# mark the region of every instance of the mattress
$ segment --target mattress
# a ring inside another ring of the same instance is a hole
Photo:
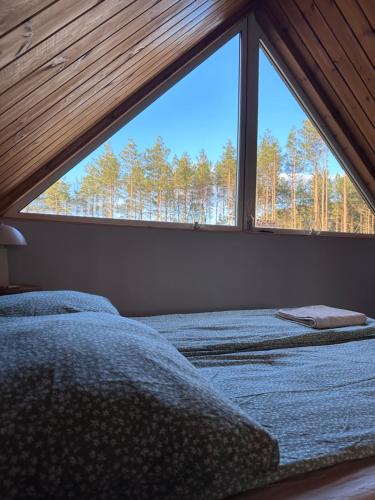
[[[273,310],[234,311],[156,316],[138,319],[157,330],[176,345],[214,386],[272,434],[279,442],[281,457],[279,469],[275,472],[259,475],[251,479],[251,487],[259,487],[285,478],[345,461],[362,458],[375,455],[375,321],[370,318],[366,327],[350,327],[319,331],[276,318]]]

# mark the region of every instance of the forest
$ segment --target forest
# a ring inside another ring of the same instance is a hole
[[[210,161],[205,151],[201,150],[196,159],[192,159],[188,153],[173,156],[160,135],[152,147],[140,151],[133,140],[129,140],[118,156],[114,153],[109,143],[105,144],[104,151],[86,166],[84,172],[76,182],[69,182],[66,176],[56,182],[26,208],[22,212],[129,219],[130,220],[229,225],[234,225],[236,220],[237,162],[236,149],[230,140],[223,146],[221,156],[217,162]],[[330,151],[311,121],[306,119],[299,130],[294,127],[289,132],[287,142],[283,147],[269,129],[259,140],[258,146],[256,195],[257,199],[256,225],[260,227],[363,233],[375,233],[375,217],[344,171],[330,173],[329,165]]]

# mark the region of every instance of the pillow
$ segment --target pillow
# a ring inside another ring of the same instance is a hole
[[[175,499],[204,500],[218,498],[241,491],[254,474],[276,468],[279,456],[277,442],[236,406],[222,396],[171,344],[152,329],[136,321],[113,315],[84,312],[72,315],[27,317],[14,319],[0,318],[6,326],[1,336],[0,363],[1,382],[0,391],[0,467],[1,471],[0,498],[109,499]]]
[[[86,311],[99,312],[104,312],[114,314],[119,314],[117,310],[106,297],[75,291],[38,291],[32,292],[1,296],[0,299],[0,316],[27,316],[50,315],[78,312]]]

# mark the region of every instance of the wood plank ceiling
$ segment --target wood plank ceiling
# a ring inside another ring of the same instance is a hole
[[[2,0],[0,9],[0,213],[52,171],[56,162],[50,162],[124,101],[219,27],[235,19],[250,3],[245,0],[19,0]]]
[[[233,22],[254,5],[248,0],[1,0],[0,8],[0,213],[4,213],[14,202],[58,168],[61,163],[106,126],[150,85],[198,46],[203,45],[218,31]],[[307,94],[371,192],[375,195],[374,79],[373,64],[375,57],[374,35],[375,2],[368,0],[264,0],[257,3],[257,16],[264,29]]]
[[[375,75],[374,71],[375,53],[374,25],[375,21],[375,0],[265,0],[256,11],[256,16],[260,24],[286,64],[345,153],[352,166],[358,173],[375,199]]]

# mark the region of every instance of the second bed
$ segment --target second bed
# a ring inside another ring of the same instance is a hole
[[[157,330],[177,347],[200,371],[218,389],[266,429],[278,440],[280,449],[280,465],[277,471],[247,479],[244,489],[257,488],[290,477],[343,462],[368,457],[375,456],[375,321],[369,317],[367,326],[317,330],[276,318],[274,310],[249,310],[155,316],[138,319]]]

